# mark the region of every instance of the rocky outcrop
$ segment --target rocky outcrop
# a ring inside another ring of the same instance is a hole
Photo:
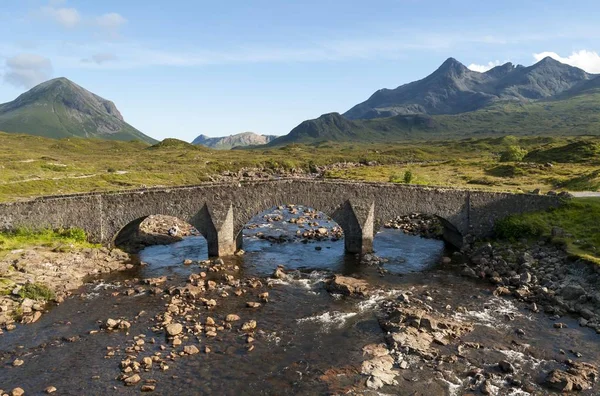
[[[431,360],[439,354],[434,345],[443,346],[454,342],[463,335],[472,331],[474,327],[469,323],[461,322],[454,319],[445,318],[431,312],[427,312],[426,308],[417,308],[408,306],[408,300],[404,298],[405,303],[396,304],[388,313],[387,317],[381,322],[382,328],[388,332],[387,341],[392,349],[405,350]]]
[[[558,369],[552,370],[547,376],[544,383],[550,388],[563,392],[580,391],[591,389],[598,378],[598,369],[594,366],[588,363],[580,362],[575,362],[571,360],[566,360],[565,365],[567,366],[566,371]]]

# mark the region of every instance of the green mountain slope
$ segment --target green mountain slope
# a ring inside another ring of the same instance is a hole
[[[363,120],[349,120],[337,113],[326,114],[314,120],[305,121],[286,135],[272,141],[268,146],[278,146],[293,143],[310,143],[328,141],[385,142],[409,140],[499,136],[510,134],[517,136],[555,136],[600,135],[600,90],[586,89],[581,93],[561,100],[553,99],[528,103],[510,102],[500,102],[480,110],[453,115],[400,115],[392,117]]]
[[[0,105],[0,130],[12,133],[23,133],[53,138],[76,137],[96,138],[114,140],[140,140],[147,143],[157,142],[125,122],[113,102],[104,99],[94,94],[65,78],[57,78],[41,84],[26,92],[13,101]]]

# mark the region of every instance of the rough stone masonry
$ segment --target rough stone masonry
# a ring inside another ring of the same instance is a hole
[[[328,215],[343,228],[346,251],[350,253],[365,253],[371,251],[374,235],[380,225],[394,217],[414,213],[421,213],[439,216],[445,227],[444,238],[460,248],[466,235],[485,238],[492,232],[495,221],[511,214],[548,209],[561,205],[561,198],[556,196],[489,192],[415,186],[386,183],[355,182],[327,180],[280,179],[275,180],[222,184],[206,184],[178,187],[41,197],[27,201],[0,204],[0,229],[8,230],[19,227],[38,228],[76,227],[84,229],[89,234],[90,241],[110,245],[123,241],[137,231],[141,222],[150,215],[168,215],[184,220],[199,230],[207,240],[210,256],[223,256],[232,254],[242,246],[241,229],[252,217],[273,207],[291,203],[314,208]]]

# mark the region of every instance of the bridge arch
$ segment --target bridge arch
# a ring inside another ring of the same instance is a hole
[[[199,233],[192,225],[183,220],[176,217],[163,215],[148,215],[136,219],[130,222],[118,231],[111,242],[111,244],[124,250],[130,253],[136,253],[147,246],[156,245],[165,245],[180,241],[186,236],[197,236]]]
[[[127,241],[139,235],[140,225],[151,216],[158,215],[173,217],[188,224],[196,230],[207,240],[209,256],[224,256],[234,254],[236,246],[230,242],[233,238],[231,234],[226,232],[228,222],[232,221],[231,207],[224,213],[215,207],[211,208],[205,203],[197,209],[192,205],[170,205],[166,208],[162,206],[165,203],[161,202],[159,207],[147,206],[149,207],[135,206],[127,208],[120,213],[113,214],[106,223],[104,232],[109,246],[120,246],[127,245]]]
[[[242,235],[245,225],[258,215],[273,208],[292,204],[313,209],[324,214],[330,218],[342,228],[344,235],[344,242],[346,253],[364,253],[372,251],[372,246],[374,230],[374,203],[368,206],[352,203],[348,200],[342,201],[337,201],[333,199],[324,202],[313,199],[315,196],[308,196],[303,199],[294,198],[284,199],[268,199],[257,203],[240,211],[242,213],[235,218],[234,232],[237,249],[242,247]]]
[[[384,221],[378,221],[376,224],[378,230],[384,227],[385,224],[395,222],[395,219],[409,217],[415,215],[429,217],[438,222],[442,229],[440,237],[448,244],[456,248],[461,248],[464,242],[465,236],[452,221],[438,214],[428,213],[418,213],[412,212],[408,213],[404,211],[399,211],[397,215],[392,218],[385,219]]]

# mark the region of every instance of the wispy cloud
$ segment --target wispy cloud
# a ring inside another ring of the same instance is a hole
[[[175,49],[166,49],[140,42],[124,41],[120,42],[87,44],[73,51],[88,51],[88,55],[62,60],[69,62],[71,67],[118,69],[126,69],[153,66],[193,67],[197,66],[229,64],[272,63],[296,63],[331,62],[361,59],[369,60],[380,59],[399,59],[411,56],[420,51],[436,51],[445,54],[460,46],[467,46],[476,43],[497,44],[503,41],[499,38],[479,35],[456,35],[418,34],[418,39],[406,41],[406,32],[387,32],[371,37],[363,37],[306,41],[306,46],[282,47],[266,45],[249,45],[226,48],[197,50]],[[118,56],[118,61],[102,62],[90,62],[92,56],[89,52],[98,53],[111,53]]]
[[[92,62],[101,65],[107,62],[111,62],[116,61],[119,59],[115,54],[111,53],[98,53],[100,54],[95,54],[88,58],[83,58],[81,61],[84,63],[90,63]]]
[[[546,57],[550,57],[563,63],[580,68],[590,73],[600,73],[600,56],[596,51],[583,50],[575,51],[570,55],[565,57],[561,56],[555,52],[548,52],[534,53],[533,56],[536,61],[540,61]]]

